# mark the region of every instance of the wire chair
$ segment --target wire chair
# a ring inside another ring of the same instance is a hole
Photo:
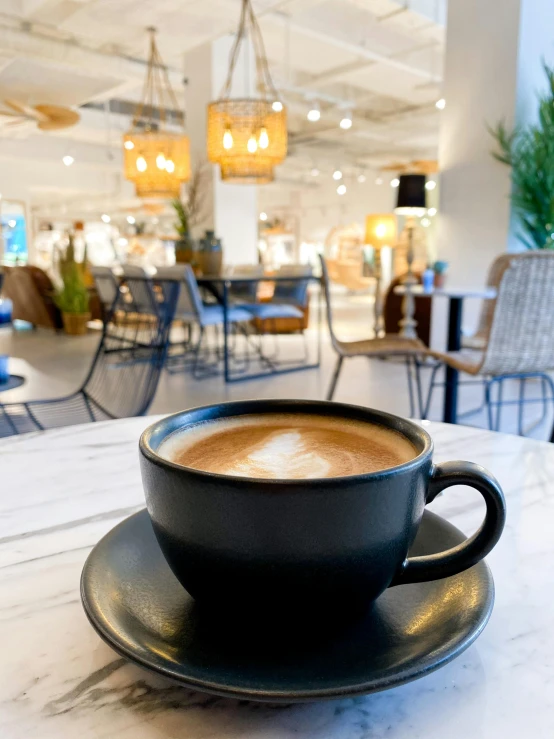
[[[179,293],[179,282],[166,280],[161,286],[163,297],[158,303],[155,316],[147,313],[128,313],[124,294],[120,289],[111,313],[112,321],[104,323],[101,340],[84,383],[78,390],[62,398],[28,401],[20,403],[0,404],[0,437],[34,431],[119,418],[144,415],[152,402],[164,364],[169,338],[169,333]]]
[[[111,269],[105,266],[92,266],[91,271],[102,309],[102,318],[105,323],[108,318],[119,292],[119,283]]]
[[[432,372],[428,395],[424,410],[424,418],[428,413],[434,388],[440,384],[435,381],[437,371],[444,364],[484,381],[489,426],[493,431],[500,428],[502,406],[514,405],[518,406],[518,434],[524,435],[523,420],[524,406],[531,403],[541,403],[543,407],[542,416],[532,427],[543,421],[547,411],[547,401],[554,398],[554,384],[548,372],[554,369],[554,322],[552,318],[552,306],[554,302],[554,254],[550,252],[540,253],[508,255],[508,264],[503,264],[503,271],[487,332],[483,352],[430,352],[439,362]],[[503,383],[507,380],[519,380],[519,397],[515,400],[503,399]],[[525,398],[525,383],[529,380],[539,380],[542,395],[537,398]],[[493,388],[497,386],[497,397],[493,399]]]

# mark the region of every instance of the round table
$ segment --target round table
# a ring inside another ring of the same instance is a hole
[[[79,598],[79,574],[91,546],[122,519],[144,506],[139,470],[137,442],[140,433],[153,419],[139,418],[60,429],[1,441],[2,494],[0,498],[0,639],[0,736],[4,739],[173,739],[180,736],[189,739],[277,739],[465,739],[469,736],[490,739],[551,738],[554,709],[552,678],[554,662],[554,539],[554,446],[543,442],[439,423],[424,422],[436,443],[436,461],[463,458],[483,464],[499,478],[508,499],[508,523],[500,543],[488,558],[496,582],[496,604],[489,624],[474,645],[447,666],[415,682],[371,696],[305,705],[277,706],[243,703],[193,692],[127,663],[102,642],[86,620]],[[468,533],[476,529],[484,514],[479,494],[458,487],[446,492],[429,507]]]

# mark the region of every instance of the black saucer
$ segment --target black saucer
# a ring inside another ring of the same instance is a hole
[[[483,562],[457,576],[435,582],[389,588],[365,616],[349,626],[328,632],[324,612],[319,623],[301,633],[267,621],[246,624],[233,616],[234,604],[230,603],[228,613],[203,613],[171,573],[155,539],[147,512],[142,510],[117,526],[98,543],[87,559],[82,575],[81,592],[86,615],[101,637],[117,652],[140,665],[174,679],[191,688],[226,696],[270,702],[308,701],[356,695],[387,689],[420,677],[451,661],[477,638],[488,621],[494,602],[494,584],[488,567]],[[458,530],[438,516],[426,511],[411,555],[428,554],[454,546],[464,538]]]

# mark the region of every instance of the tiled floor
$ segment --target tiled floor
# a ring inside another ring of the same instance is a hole
[[[276,397],[321,399],[325,396],[334,365],[335,357],[325,328],[323,332],[323,352],[321,368],[227,385],[221,376],[196,381],[189,373],[169,374],[164,371],[150,413],[162,413],[219,401],[249,398]],[[92,332],[86,337],[69,337],[44,330],[20,331],[0,337],[0,352],[25,359],[33,368],[32,376],[23,388],[0,394],[0,401],[4,402],[42,397],[54,397],[77,387],[85,375],[100,336],[99,332]],[[359,358],[345,361],[335,396],[336,401],[370,406],[407,416],[409,409],[405,367],[402,363]],[[372,321],[372,297],[356,295],[336,295],[334,301],[336,330],[341,338],[368,338]],[[460,411],[480,405],[482,393],[478,387],[464,387],[460,397]],[[303,351],[299,337],[280,337],[279,342],[283,358],[289,351],[298,357]],[[529,435],[544,440],[549,437],[552,415],[550,411],[546,421]],[[503,417],[502,431],[516,432],[515,411],[506,410]],[[441,420],[441,391],[437,390],[429,418]],[[463,420],[468,424],[486,427],[486,416],[484,412]],[[528,408],[526,417],[530,421],[539,414],[539,406]],[[315,327],[310,327],[307,342],[315,349]],[[424,371],[424,385],[427,385],[428,373]]]

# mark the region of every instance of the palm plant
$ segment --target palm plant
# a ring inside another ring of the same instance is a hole
[[[64,251],[56,246],[56,258],[58,269],[62,284],[61,288],[55,293],[54,300],[56,304],[63,313],[76,314],[87,314],[89,307],[89,295],[86,285],[86,263],[87,259],[86,248],[81,262],[76,261],[74,237],[70,232],[68,236],[68,244]]]
[[[544,64],[548,85],[546,92],[540,97],[537,122],[524,127],[517,127],[510,131],[502,121],[491,132],[498,144],[498,149],[492,154],[496,159],[511,167],[511,178],[512,182],[511,201],[520,224],[519,238],[528,249],[554,249],[554,69]]]

